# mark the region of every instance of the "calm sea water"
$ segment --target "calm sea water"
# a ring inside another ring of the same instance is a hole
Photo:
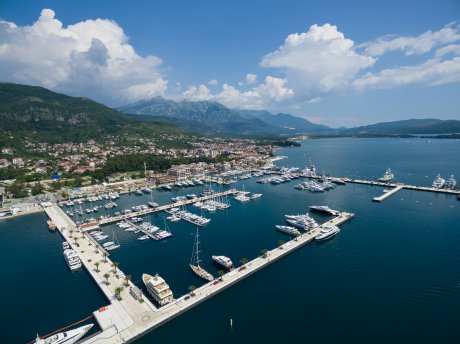
[[[211,223],[200,230],[203,266],[215,275],[217,270],[210,259],[213,254],[227,254],[236,264],[242,257],[255,258],[261,249],[275,247],[279,240],[288,240],[286,236],[274,230],[274,225],[283,223],[285,214],[306,213],[309,205],[322,204],[356,213],[356,218],[341,226],[342,232],[331,241],[310,244],[234,286],[141,339],[138,343],[199,343],[296,342],[333,343],[337,342],[382,343],[456,343],[460,342],[460,256],[458,248],[460,241],[460,202],[451,196],[403,190],[380,204],[370,202],[372,198],[382,193],[382,188],[349,184],[321,194],[293,189],[295,182],[280,185],[258,184],[253,180],[245,180],[245,190],[263,193],[263,198],[243,204],[233,201],[230,209],[205,215],[212,218]],[[34,338],[35,332],[46,333],[85,317],[106,302],[86,272],[70,273],[63,259],[59,234],[47,231],[45,215],[34,215],[0,222],[0,264],[4,277],[0,286],[3,307],[0,337],[4,343],[22,343]],[[460,140],[433,140],[429,143],[419,139],[327,139],[304,142],[300,148],[280,149],[276,154],[289,156],[278,165],[305,167],[307,156],[311,156],[319,171],[339,176],[378,178],[390,166],[399,181],[428,186],[437,173],[460,175]],[[164,242],[138,241],[135,234],[125,232],[114,226],[104,226],[104,231],[118,239],[122,246],[110,256],[142,288],[141,274],[157,272],[167,280],[176,296],[183,294],[191,284],[198,286],[203,283],[188,269],[195,227],[187,222],[168,223],[174,237]],[[161,204],[167,203],[175,194],[200,193],[200,187],[171,192],[155,191],[154,200]],[[118,210],[147,202],[148,196],[125,195],[118,202]],[[157,225],[164,228],[164,214],[150,218]],[[315,215],[317,221],[325,221],[330,217]],[[244,187],[241,180],[236,187]]]

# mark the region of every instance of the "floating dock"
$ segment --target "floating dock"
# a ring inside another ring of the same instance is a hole
[[[395,194],[399,191],[403,189],[404,187],[400,185],[401,186],[398,186],[393,189],[386,192],[382,195],[378,197],[375,197],[371,200],[374,202],[381,202],[385,200],[387,198]]]
[[[268,251],[262,256],[258,257],[239,268],[231,271],[221,277],[198,288],[191,293],[187,294],[160,308],[154,306],[144,294],[142,298],[143,302],[136,301],[130,294],[129,289],[134,286],[130,281],[125,282],[124,274],[99,250],[94,245],[87,236],[73,236],[73,234],[82,233],[68,216],[58,206],[53,204],[45,208],[47,215],[56,225],[58,230],[63,237],[78,254],[84,266],[110,303],[107,307],[102,307],[93,313],[94,317],[102,331],[80,342],[86,344],[101,343],[130,343],[208,299],[236,283],[312,241],[319,232],[324,224],[313,229],[280,246]],[[339,225],[353,218],[354,214],[342,212],[326,223]],[[119,298],[115,297],[119,286],[124,286]]]

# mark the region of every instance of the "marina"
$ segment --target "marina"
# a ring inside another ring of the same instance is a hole
[[[238,202],[231,199],[232,208],[227,212],[208,213],[212,220],[209,226],[200,229],[200,236],[204,241],[202,246],[204,250],[202,268],[217,277],[217,266],[213,266],[212,253],[218,254],[223,253],[231,257],[234,262],[238,262],[239,257],[249,256],[247,265],[256,263],[258,259],[271,261],[274,253],[278,250],[283,250],[295,243],[295,239],[290,241],[287,235],[274,230],[274,224],[283,224],[285,214],[304,214],[313,205],[329,205],[332,210],[348,209],[357,215],[356,219],[348,225],[344,224],[340,225],[341,232],[324,240],[315,240],[322,230],[327,228],[322,227],[317,229],[317,235],[311,239],[312,244],[301,250],[272,267],[269,274],[260,272],[254,279],[249,279],[239,287],[230,288],[227,292],[218,298],[207,299],[206,306],[198,307],[191,313],[194,317],[203,312],[203,307],[207,308],[211,305],[221,305],[221,300],[233,300],[240,294],[251,305],[251,298],[242,291],[255,286],[255,282],[262,283],[274,273],[283,275],[282,269],[299,269],[307,271],[308,280],[303,278],[298,286],[315,285],[313,279],[325,269],[324,263],[319,260],[340,262],[347,257],[338,255],[340,251],[334,251],[334,247],[340,248],[344,242],[348,242],[350,254],[357,249],[358,241],[360,247],[357,253],[368,248],[375,249],[375,245],[384,240],[382,231],[373,229],[372,222],[363,222],[362,218],[373,219],[375,214],[382,212],[390,212],[393,218],[399,207],[430,207],[440,213],[444,214],[446,220],[450,218],[449,212],[455,211],[452,207],[451,199],[457,200],[448,193],[429,192],[423,193],[403,187],[394,198],[366,213],[367,206],[365,201],[374,198],[375,186],[391,190],[394,183],[382,185],[377,185],[346,182],[347,185],[339,187],[328,193],[300,193],[292,188],[293,182],[280,185],[259,185],[255,179],[244,179],[246,189],[264,194],[260,201],[254,202]],[[127,326],[130,322],[126,314],[133,319],[134,315],[111,306],[121,302],[122,308],[129,308],[130,300],[134,300],[132,295],[139,295],[153,305],[142,314],[151,316],[150,312],[160,312],[158,315],[170,308],[174,317],[180,314],[187,322],[191,321],[190,316],[185,314],[185,306],[190,299],[190,309],[195,308],[195,298],[204,290],[209,290],[216,296],[219,292],[212,287],[208,289],[200,289],[210,284],[217,286],[225,282],[231,273],[224,274],[222,281],[218,277],[203,285],[203,280],[197,280],[187,265],[187,257],[180,264],[183,268],[180,273],[176,273],[177,268],[168,261],[174,256],[172,247],[176,247],[176,241],[187,240],[184,255],[189,257],[192,240],[189,232],[195,228],[189,224],[181,221],[171,223],[173,233],[182,234],[176,236],[165,245],[156,244],[149,240],[145,243],[136,240],[136,236],[129,232],[125,233],[123,229],[118,229],[114,222],[98,227],[93,224],[83,227],[88,234],[86,238],[82,238],[77,227],[72,237],[77,238],[77,247],[67,233],[67,240],[72,247],[80,256],[83,265],[80,271],[71,273],[65,264],[67,273],[74,276],[89,275],[102,292],[103,288],[109,288],[108,292],[104,293],[106,301],[100,305],[95,304],[91,310],[95,313],[92,321],[95,325],[93,333],[83,340],[88,342],[101,340],[102,333],[114,338],[118,335],[118,343],[131,337],[125,337],[130,331],[126,329],[118,332],[115,328]],[[139,276],[144,272],[154,276],[157,271],[167,282],[174,294],[174,300],[162,307],[158,306],[145,289]],[[96,244],[91,241],[91,245],[85,243],[90,241],[89,234],[93,231],[101,231],[110,237],[106,240],[113,241],[112,231],[115,231],[121,245],[119,249],[112,251],[106,262],[102,250],[98,249],[99,255],[89,256],[88,250],[95,251]],[[117,201],[119,209],[130,208],[138,203],[147,203],[148,193],[144,196],[124,195]],[[156,201],[161,204],[167,203],[172,196],[182,196],[182,192],[159,192],[154,189]],[[430,223],[424,215],[418,219],[412,219],[408,229],[417,226],[418,230],[427,231]],[[164,325],[153,334],[147,336],[146,340],[154,338],[165,341],[165,333],[171,336],[171,330],[168,325]],[[392,232],[391,224],[400,231],[405,231],[404,227],[398,226],[389,217],[385,217],[385,223],[382,228],[388,227],[385,236]],[[232,317],[237,326],[250,320],[244,318],[243,312],[234,309]],[[331,220],[328,214],[313,214],[318,223],[334,224],[335,217]],[[137,329],[145,335],[149,331],[160,326],[151,321],[152,329],[145,324],[139,328],[134,324],[128,327],[133,330]],[[336,280],[328,281],[326,273],[320,279],[322,283],[321,287],[331,292],[328,283],[335,286]],[[155,222],[161,227],[163,215],[159,215],[157,211],[146,215],[138,215],[144,218],[150,215],[157,218]],[[160,250],[156,259],[147,259],[144,252]],[[99,261],[99,279],[95,279],[92,275],[96,271],[95,261]],[[187,292],[187,286],[191,283],[198,285],[191,297],[191,291]],[[124,279],[129,273],[135,275],[126,288]],[[177,302],[184,305],[184,309],[176,313],[173,306]],[[68,209],[64,207],[61,211],[64,218],[74,221],[76,217],[70,217],[64,212]],[[58,230],[65,226],[62,222],[52,219]],[[184,321],[178,319],[175,326],[188,328]],[[392,239],[395,246],[399,241],[399,233],[387,239]],[[46,228],[46,220],[42,220],[46,235],[61,235],[48,232]],[[274,244],[280,240],[287,241],[272,249],[270,243]],[[62,249],[58,248],[59,260],[66,264],[62,255]],[[116,288],[124,285],[124,289],[118,297]],[[438,233],[443,233],[449,227],[448,223],[442,222],[444,229]],[[234,271],[240,273],[241,264],[236,263]],[[269,248],[263,253],[257,254],[258,250],[265,247]],[[110,275],[108,279],[109,285],[105,284],[106,280],[104,276],[107,272]],[[294,202],[284,202],[288,194]],[[224,246],[219,246],[219,240],[229,242]],[[86,264],[90,265],[91,271],[86,267],[84,257],[88,253]],[[307,232],[299,228],[300,238]],[[299,255],[307,262],[299,264]],[[235,186],[242,190],[242,180]],[[247,218],[244,223],[239,223],[238,218]],[[290,285],[298,294],[300,290],[294,285]],[[380,238],[376,240],[365,239],[370,236]],[[170,256],[165,256],[166,250],[172,250]],[[115,269],[113,265],[120,261],[120,267]],[[170,265],[169,270],[164,271],[163,265]],[[284,211],[280,214],[275,211],[278,207]],[[221,230],[223,224],[227,225],[226,232]],[[219,325],[216,330],[210,331],[217,336]],[[98,213],[103,215],[108,212],[104,209]],[[261,212],[256,212],[258,207],[265,209]],[[89,218],[92,214],[85,214],[83,218]],[[370,180],[368,179],[356,178],[352,180]],[[38,329],[40,333],[51,332]],[[140,294],[136,292],[134,287],[139,288]],[[356,231],[357,227],[361,229],[359,235]],[[329,307],[323,301],[322,307]],[[168,322],[170,318],[165,318],[164,323]],[[227,190],[217,189],[219,193]],[[127,221],[136,217],[131,215]],[[119,318],[114,323],[112,318]],[[417,236],[425,233],[411,234]],[[136,260],[137,252],[141,254]],[[75,317],[83,318],[85,314]],[[241,226],[242,230],[234,231]],[[216,327],[214,319],[211,323]],[[323,250],[328,256],[322,255]],[[372,264],[378,266],[378,261]],[[269,295],[264,296],[268,301]],[[139,339],[140,344],[145,340]],[[406,181],[405,185],[412,185]],[[98,309],[104,307],[103,312]],[[250,252],[257,255],[255,258]],[[317,254],[319,259],[314,259]],[[439,209],[442,205],[445,209]],[[334,271],[334,277],[338,273]],[[252,235],[257,232],[257,236]],[[237,281],[246,279],[242,278]]]
[[[274,249],[265,251],[261,256],[243,265],[240,269],[231,271],[216,280],[199,266],[198,228],[191,261],[197,265],[190,265],[194,271],[210,282],[177,299],[174,303],[164,302],[165,306],[158,308],[144,297],[141,304],[125,291],[117,292],[115,285],[119,284],[114,278],[124,275],[111,261],[98,250],[90,247],[94,245],[85,235],[73,243],[70,233],[78,230],[70,218],[57,205],[45,206],[45,211],[48,216],[57,226],[59,232],[74,250],[85,267],[110,302],[107,306],[92,313],[102,331],[101,333],[83,341],[83,343],[120,343],[132,341],[142,336],[225,289],[310,242],[319,234],[321,230],[329,225],[337,226],[353,218],[354,214],[342,212],[331,220],[322,225],[317,227]],[[95,267],[94,262],[103,260],[105,264]],[[123,297],[116,296],[123,293]]]
[[[165,211],[169,211],[173,208],[175,208],[202,201],[204,201],[218,197],[237,194],[239,192],[235,189],[232,189],[217,193],[203,196],[192,199],[187,199],[177,202],[153,208],[148,208],[143,210],[132,212],[128,214],[121,215],[103,219],[97,222],[100,225],[104,225],[114,223],[122,220],[145,215],[158,212]]]

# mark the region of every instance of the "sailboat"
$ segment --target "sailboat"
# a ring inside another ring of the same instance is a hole
[[[208,281],[213,281],[214,277],[200,266],[199,251],[199,230],[197,226],[196,231],[196,232],[190,263],[190,267],[193,272],[199,277]]]
[[[113,241],[111,245],[105,246],[104,245],[105,250],[110,251],[114,250],[120,247],[120,245],[112,229],[113,237]]]
[[[150,190],[150,201],[148,201],[148,206],[152,208],[155,208],[159,206],[158,203],[154,202],[153,199],[153,190]]]

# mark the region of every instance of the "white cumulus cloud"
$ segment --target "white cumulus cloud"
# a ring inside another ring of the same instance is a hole
[[[269,108],[281,104],[285,104],[294,96],[294,91],[290,88],[286,87],[286,79],[277,78],[268,75],[263,82],[247,91],[241,91],[235,87],[226,83],[222,84],[222,90],[214,94],[210,92],[207,86],[203,84],[190,86],[181,94],[180,98],[191,100],[210,100],[219,102],[231,108],[252,109],[260,109]]]
[[[246,84],[254,84],[257,80],[257,75],[249,73],[250,74],[246,74],[246,79],[245,77]]]
[[[218,81],[217,79],[213,79],[209,81],[208,84],[212,86],[216,86],[218,85]]]
[[[360,71],[370,67],[376,62],[376,58],[356,52],[353,40],[344,37],[343,33],[337,30],[337,27],[329,24],[319,25],[314,24],[307,32],[290,34],[282,45],[275,51],[265,55],[261,63],[261,67],[279,68],[286,73],[287,80],[293,85],[297,95],[302,96],[314,95],[320,92],[326,92],[343,87],[353,80]]]
[[[247,91],[243,92],[228,84],[224,84],[221,92],[215,95],[214,99],[231,108],[252,109],[259,109],[270,108],[285,104],[293,98],[294,94],[294,90],[286,86],[287,81],[288,80],[271,76],[267,76],[264,81],[264,82]]]
[[[353,85],[358,89],[369,88],[390,88],[394,86],[400,86],[414,84],[424,84],[434,86],[456,82],[460,82],[460,57],[455,57],[449,60],[431,59],[418,65],[410,66],[403,66],[392,68],[382,70],[376,73],[369,73],[354,81]]]
[[[182,94],[182,98],[184,98],[188,100],[198,101],[205,100],[210,100],[214,97],[213,96],[207,86],[203,84],[201,84],[197,86],[193,85],[188,87]]]
[[[362,44],[366,53],[373,56],[379,56],[391,51],[402,51],[406,56],[415,55],[421,55],[427,53],[437,46],[444,45],[456,42],[460,40],[459,25],[455,26],[451,24],[437,31],[427,31],[417,36],[387,36],[379,38],[373,41]]]
[[[159,69],[161,59],[152,55],[141,57],[135,52],[123,30],[115,21],[104,19],[86,20],[66,27],[56,18],[53,9],[43,9],[38,20],[29,26],[18,26],[14,23],[0,20],[0,79],[6,81],[38,85],[74,95],[88,95],[98,100],[113,103],[131,101],[163,94],[168,86]]]

